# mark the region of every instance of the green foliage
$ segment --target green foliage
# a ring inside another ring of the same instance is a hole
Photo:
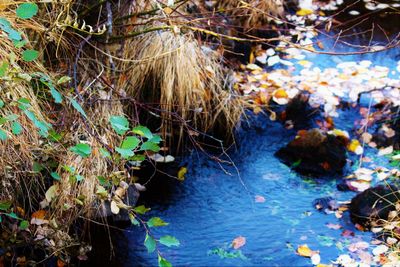
[[[70,148],[70,151],[74,152],[75,154],[79,155],[84,158],[90,156],[91,152],[91,148],[88,144],[82,143],[80,143]]]
[[[22,34],[14,29],[13,28],[11,25],[11,24],[7,19],[0,17],[0,29],[5,32],[12,41],[21,41],[22,37]]]
[[[168,223],[162,220],[162,219],[158,217],[154,217],[149,220],[148,221],[147,223],[148,227],[160,227],[168,225]]]
[[[20,5],[19,5],[16,11],[17,16],[22,19],[29,19],[36,15],[38,12],[38,5],[34,3],[24,3]]]
[[[146,232],[146,236],[145,239],[144,244],[148,251],[150,253],[154,252],[156,248],[156,242],[154,238],[152,237],[147,233]]]
[[[69,98],[69,100],[75,110],[77,110],[83,117],[87,118],[87,116],[85,112],[81,106],[75,99],[71,98]]]
[[[39,55],[39,52],[35,50],[29,49],[27,50],[25,50],[22,54],[22,59],[26,62],[31,62],[37,59]]]
[[[141,205],[136,207],[132,210],[136,213],[143,215],[152,209],[148,208],[147,208],[143,205]]]
[[[172,267],[172,264],[169,262],[164,258],[160,255],[158,255],[158,263],[159,267]]]
[[[159,240],[160,243],[168,247],[177,246],[181,245],[180,244],[179,239],[178,241],[175,237],[168,235],[161,237]]]
[[[123,116],[111,116],[109,120],[113,129],[120,135],[124,135],[129,129],[129,121]]]

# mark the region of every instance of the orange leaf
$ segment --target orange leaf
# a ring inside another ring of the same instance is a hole
[[[39,219],[44,219],[45,215],[46,215],[46,211],[44,210],[39,210],[37,211],[32,214],[32,218]]]
[[[232,246],[234,249],[238,249],[246,244],[246,238],[242,236],[239,236],[235,238],[232,242]]]
[[[283,89],[279,89],[274,92],[274,97],[279,98],[288,98],[288,96],[287,92]]]

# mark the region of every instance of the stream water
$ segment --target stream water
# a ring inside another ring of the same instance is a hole
[[[356,193],[338,191],[336,186],[342,177],[328,177],[321,179],[300,176],[278,160],[274,155],[277,150],[289,142],[295,135],[295,131],[288,131],[278,122],[273,122],[263,116],[252,116],[249,121],[243,124],[238,137],[238,148],[230,153],[231,159],[235,166],[225,167],[225,172],[218,163],[200,153],[195,153],[184,159],[189,170],[183,183],[170,179],[159,181],[159,190],[144,196],[141,201],[152,209],[148,217],[157,216],[171,224],[152,230],[156,238],[165,235],[175,236],[181,243],[179,248],[160,247],[161,254],[175,266],[311,266],[310,259],[298,256],[295,252],[298,245],[306,244],[314,250],[320,250],[321,263],[329,263],[345,251],[347,245],[355,240],[371,241],[371,233],[356,230],[350,220],[347,212],[340,220],[333,214],[320,213],[313,208],[312,203],[316,198],[331,196],[340,201],[349,200]],[[155,253],[149,254],[143,244],[144,236],[143,229],[133,227],[124,234],[124,240],[117,245],[118,257],[124,266],[157,266],[157,257]],[[320,68],[333,67],[341,61],[350,61],[371,60],[373,64],[385,66],[395,69],[399,50],[393,50],[371,55],[335,56],[309,54],[308,59]],[[359,116],[356,108],[340,112],[339,118],[335,120],[337,128],[352,132],[354,122]],[[230,247],[231,241],[240,235],[246,238],[246,244],[239,250],[235,250]],[[366,149],[366,155],[374,158],[377,165],[387,165],[386,158],[376,159],[376,151],[372,149]],[[327,227],[329,223],[343,225],[343,230],[334,230]],[[355,236],[341,236],[344,229],[354,232]],[[352,166],[347,166],[348,171]]]

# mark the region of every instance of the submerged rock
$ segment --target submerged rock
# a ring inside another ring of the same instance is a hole
[[[368,189],[360,193],[353,198],[350,205],[350,213],[351,219],[353,223],[358,224],[366,228],[370,227],[372,223],[378,221],[378,219],[387,220],[390,212],[396,210],[396,203],[400,201],[400,192],[398,188],[394,186],[386,185],[380,185],[375,187]]]
[[[291,141],[288,145],[280,149],[275,155],[287,165],[291,167],[298,172],[302,174],[320,175],[337,174],[341,174],[346,163],[346,151],[345,142],[341,136],[337,136],[324,133],[318,129],[312,129],[307,131],[303,130],[299,131],[295,139]]]
[[[337,202],[334,198],[330,197],[326,197],[322,198],[318,198],[314,200],[312,204],[314,208],[318,210],[318,211],[322,211],[326,213],[330,213],[336,211],[339,207],[338,203]]]

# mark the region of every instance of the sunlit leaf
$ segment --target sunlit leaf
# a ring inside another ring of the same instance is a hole
[[[172,264],[164,258],[162,256],[158,255],[158,263],[159,267],[172,267]]]
[[[151,210],[150,208],[146,208],[144,205],[141,205],[136,207],[132,210],[135,212],[142,215],[146,213]]]
[[[80,143],[70,148],[69,150],[83,157],[88,157],[91,153],[91,148],[88,144],[82,143]]]
[[[20,5],[19,5],[16,11],[17,16],[22,19],[29,19],[36,15],[38,12],[38,5],[34,3],[24,3]]]
[[[168,235],[164,236],[162,236],[159,240],[160,243],[168,247],[177,246],[181,245],[180,244],[179,240],[172,236]]]
[[[14,135],[18,135],[22,133],[23,130],[22,126],[18,121],[14,121],[11,126],[12,132]]]
[[[137,126],[132,129],[132,132],[146,138],[150,139],[154,136],[153,135],[149,129],[147,127],[143,126]]]
[[[147,221],[148,228],[149,227],[159,227],[168,225],[169,224],[161,219],[162,218],[157,217],[153,217]]]

